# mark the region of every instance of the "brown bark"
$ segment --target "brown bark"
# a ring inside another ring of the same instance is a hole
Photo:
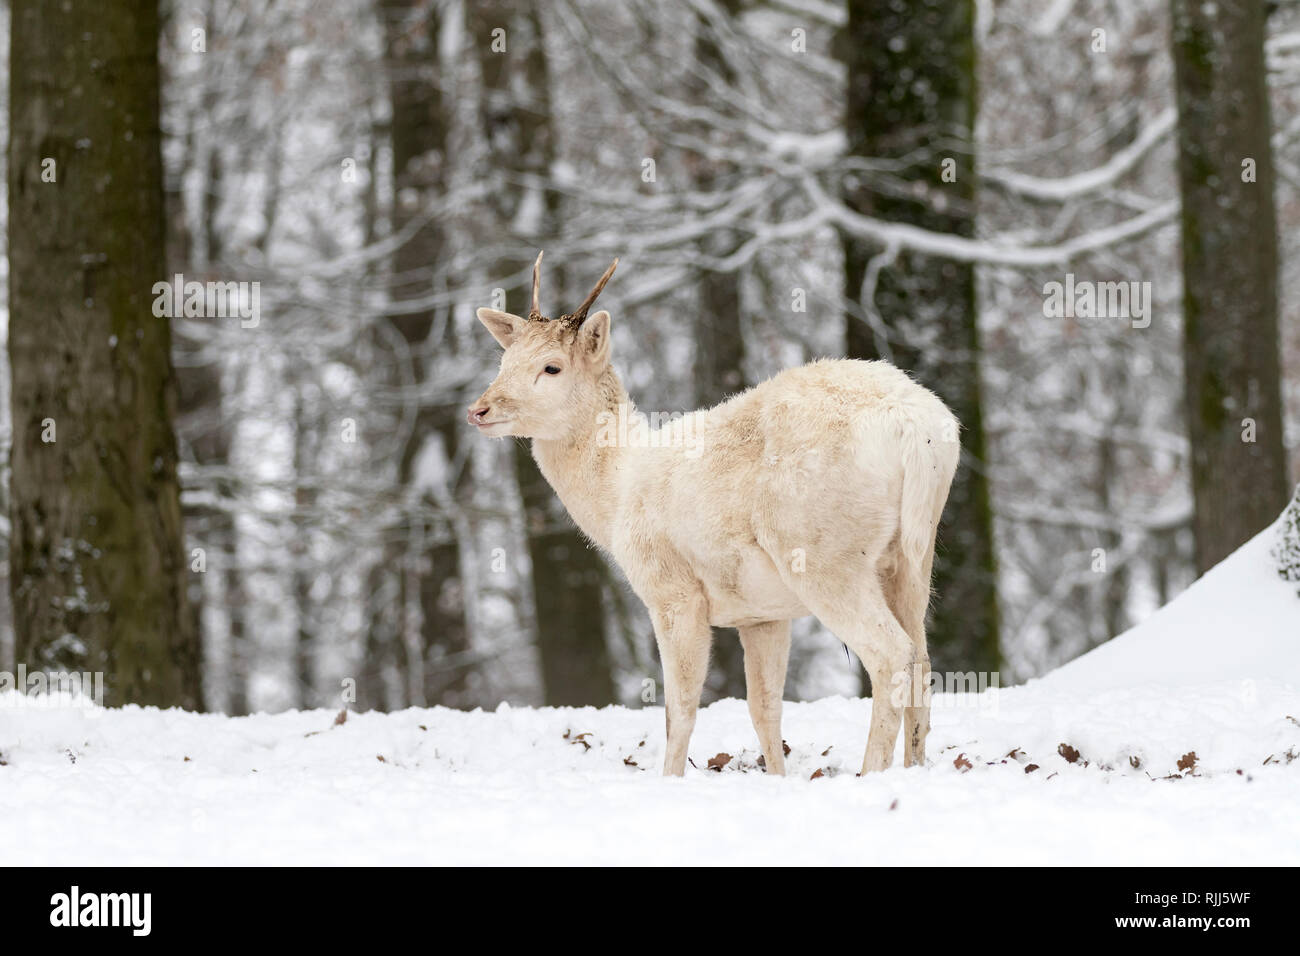
[[[391,708],[413,703],[462,704],[468,672],[433,674],[426,665],[431,656],[457,656],[469,649],[464,602],[447,598],[462,591],[459,547],[448,521],[428,522],[421,515],[409,514],[387,534],[384,560],[372,575],[371,590],[377,599],[368,613],[366,703],[382,702]],[[406,228],[444,189],[449,116],[442,97],[438,42],[444,27],[442,10],[418,0],[380,0],[379,9],[385,32],[388,84],[392,113],[390,134],[394,183],[393,227]],[[430,405],[423,394],[430,357],[453,347],[450,322],[442,341],[430,341],[436,315],[432,308],[392,316],[391,322],[410,352],[418,404],[413,431],[397,462],[397,487],[404,490],[414,479],[413,465],[422,446],[436,433],[450,456],[456,453],[462,426],[458,405]],[[445,246],[445,229],[435,220],[422,223],[392,255],[392,298],[399,302],[425,297],[435,291],[434,277]],[[400,680],[381,680],[384,670],[399,672]],[[400,377],[393,373],[386,382],[395,387]]]
[[[1222,0],[1211,5],[1194,0],[1172,0],[1176,96],[1179,109],[1179,177],[1182,199],[1183,337],[1186,411],[1190,441],[1197,567],[1203,573],[1273,521],[1289,499],[1281,408],[1277,318],[1278,260],[1269,102],[1264,55],[1265,4],[1244,0]],[[1243,181],[1243,161],[1254,162],[1254,182]],[[1249,418],[1254,424],[1254,441],[1243,440]]]
[[[516,471],[524,506],[545,702],[549,705],[604,705],[615,701],[602,598],[609,574],[601,558],[576,529],[540,473],[531,454],[520,445],[516,454]],[[548,65],[543,44],[539,5],[496,1],[473,4],[467,22],[479,60],[483,83],[481,115],[492,151],[492,169],[545,176],[555,156],[556,140],[550,114]],[[494,221],[504,230],[514,223],[524,188],[504,182],[492,200]],[[547,269],[544,283],[554,307],[564,286],[562,269]],[[560,213],[558,196],[548,192],[544,199],[546,214],[543,231],[555,228]],[[498,263],[494,275],[513,275],[525,272],[526,262],[509,260]],[[491,50],[492,30],[506,29],[506,52]],[[543,302],[543,310],[555,314],[562,311]]]
[[[160,151],[157,5],[139,0],[108,0],[95,4],[19,0],[12,4],[11,131],[9,150],[10,359],[12,366],[12,588],[18,661],[40,669],[104,671],[107,702],[199,706],[199,648],[185,596],[186,575],[173,422],[176,403],[169,320],[153,316],[153,284],[165,279],[163,182]],[[57,182],[41,181],[44,159],[54,159]],[[56,430],[53,441],[42,440],[48,420]]]
[[[975,57],[972,3],[968,0],[850,0],[845,42],[848,71],[847,134],[853,155],[905,161],[898,177],[920,192],[865,180],[847,189],[846,202],[858,212],[967,237],[974,236],[975,177],[972,138],[975,116]],[[963,456],[940,527],[928,637],[934,670],[996,670],[1000,660],[993,526],[985,452],[974,268],[970,265],[904,252],[880,271],[873,302],[886,333],[884,342],[860,316],[849,318],[846,348],[849,357],[871,359],[889,357],[942,397],[962,423]],[[845,235],[846,297],[865,312],[873,303],[861,300],[871,258],[884,250]],[[942,160],[954,160],[955,182],[942,179]]]

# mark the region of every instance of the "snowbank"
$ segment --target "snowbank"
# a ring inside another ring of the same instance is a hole
[[[1149,685],[1170,686],[1226,679],[1272,678],[1300,685],[1300,598],[1295,585],[1279,576],[1273,548],[1283,523],[1281,519],[1206,574],[1148,620],[1037,681],[1056,688],[1095,689],[1132,688]]]
[[[1113,864],[1300,864],[1300,654],[1300,598],[1272,570],[1261,535],[1140,628],[1025,687],[937,697],[927,765],[858,779],[871,702],[840,698],[787,705],[788,778],[767,777],[756,768],[756,743],[743,702],[726,700],[700,712],[686,779],[662,780],[663,716],[661,708],[513,709],[466,713],[439,708],[347,715],[318,711],[236,718],[132,707],[107,711],[39,708],[14,693],[0,696],[0,864],[674,864],[755,863],[896,865],[980,863]],[[731,757],[717,772],[705,768],[720,753]]]

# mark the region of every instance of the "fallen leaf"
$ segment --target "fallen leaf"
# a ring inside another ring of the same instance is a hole
[[[1194,769],[1197,762],[1197,757],[1194,750],[1185,754],[1178,760],[1177,765],[1178,769],[1186,772]]]
[[[719,772],[727,765],[731,762],[732,758],[731,754],[719,753],[708,760],[708,769],[714,771]]]
[[[822,769],[816,769],[810,777],[809,780],[820,778],[825,776]]]
[[[1039,765],[1032,763],[1026,765],[1024,769],[1025,773],[1031,773],[1039,769]]]
[[[1073,764],[1079,760],[1080,754],[1078,750],[1065,743],[1061,743],[1058,747],[1058,754],[1064,758],[1069,763]]]
[[[592,732],[584,732],[579,734],[573,735],[571,730],[567,730],[562,738],[573,744],[581,744],[586,752],[591,749],[591,745],[586,738],[590,736]]]
[[[332,723],[331,728],[345,723],[347,718],[347,711],[344,707],[336,716]],[[321,731],[313,731],[303,734],[305,738],[317,735],[321,733]]]
[[[1130,755],[1129,760],[1130,766],[1134,769],[1139,769],[1141,766],[1141,762],[1140,758],[1136,755]]]
[[[971,761],[966,759],[964,752],[956,757],[953,762],[954,766],[959,770],[963,772],[969,771],[972,767]]]

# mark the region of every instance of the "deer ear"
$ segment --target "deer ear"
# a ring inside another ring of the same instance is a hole
[[[476,313],[477,317],[503,348],[509,348],[518,334],[524,320],[520,317],[512,314],[489,308],[479,308]]]
[[[577,340],[581,352],[590,361],[597,364],[607,361],[610,353],[610,313],[605,310],[600,310],[587,318],[580,327]]]

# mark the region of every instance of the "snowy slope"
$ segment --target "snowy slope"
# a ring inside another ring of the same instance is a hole
[[[1147,623],[1042,680],[1017,688],[937,697],[927,766],[858,778],[871,702],[838,698],[787,704],[784,735],[791,748],[788,778],[767,777],[755,768],[756,742],[743,701],[724,701],[701,711],[690,752],[695,767],[681,780],[662,780],[662,708],[411,710],[393,714],[350,714],[342,725],[327,710],[232,718],[130,707],[111,711],[39,708],[13,693],[0,698],[0,863],[82,864],[363,863],[867,864],[1042,863],[1300,864],[1300,699],[1295,642],[1300,634],[1300,599],[1272,575],[1265,539],[1256,539]],[[704,768],[722,751],[733,758],[719,773]]]
[[[1273,678],[1300,685],[1300,601],[1295,584],[1280,579],[1270,552],[1278,530],[1277,524],[1263,531],[1142,624],[1045,676],[1040,682],[1058,688],[1126,688],[1147,685],[1180,685],[1225,679]]]

